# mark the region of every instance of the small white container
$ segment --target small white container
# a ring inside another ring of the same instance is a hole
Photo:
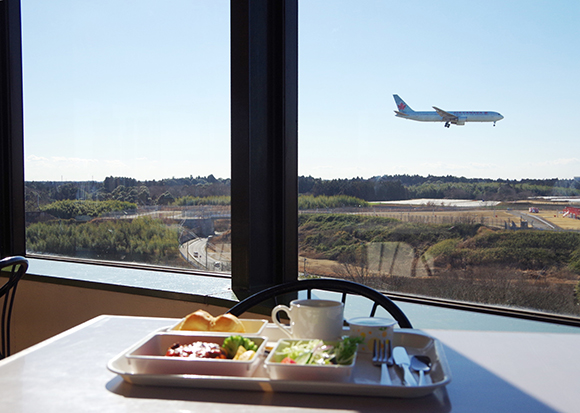
[[[364,341],[360,345],[359,343],[358,351],[362,353],[368,353],[373,352],[374,342],[376,339],[383,340],[393,340],[394,326],[397,322],[393,319],[376,317],[359,317],[348,320],[350,327],[349,335],[352,337],[362,337]]]
[[[258,346],[258,350],[252,359],[247,361],[242,361],[226,359],[202,359],[164,356],[169,348],[176,343],[184,345],[199,341],[222,345],[225,339],[233,334],[228,333],[212,334],[199,334],[185,331],[160,332],[147,337],[128,351],[125,356],[134,373],[141,374],[189,374],[223,376],[251,376],[259,364],[265,349],[267,338],[263,337],[246,336]]]
[[[271,379],[278,380],[311,381],[346,381],[350,376],[356,361],[356,354],[353,359],[352,363],[348,365],[310,365],[290,364],[280,363],[284,356],[279,353],[285,348],[290,346],[294,343],[306,340],[288,339],[283,339],[278,341],[274,349],[270,353],[266,359],[264,365]],[[333,345],[337,342],[329,341],[324,342]]]
[[[256,336],[262,335],[264,328],[268,324],[268,320],[264,319],[240,319],[240,320],[244,326],[245,330],[246,330],[244,334],[252,334]]]

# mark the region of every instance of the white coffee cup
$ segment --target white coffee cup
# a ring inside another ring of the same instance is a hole
[[[272,319],[280,329],[286,333],[290,338],[303,339],[339,340],[342,336],[344,306],[342,302],[327,300],[304,299],[291,301],[290,307],[283,305],[279,305],[274,308],[271,313]],[[290,326],[286,326],[278,321],[277,315],[280,311],[285,312],[290,320]]]
[[[373,352],[374,344],[375,340],[393,340],[394,330],[394,326],[397,322],[394,320],[389,318],[369,317],[359,317],[348,320],[350,327],[349,337],[360,337],[364,340],[358,347],[358,352],[367,353]]]

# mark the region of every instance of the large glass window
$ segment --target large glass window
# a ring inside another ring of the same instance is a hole
[[[574,77],[580,63],[571,52],[579,7],[491,3],[483,9],[453,1],[436,4],[357,3],[316,0],[300,3],[300,42],[299,271],[304,276],[343,277],[393,292],[577,315],[580,244],[577,222],[579,189],[577,146],[569,121],[577,108]],[[105,260],[153,263],[227,272],[229,247],[229,73],[228,2],[176,1],[160,10],[156,3],[118,4],[114,2],[43,2],[27,0],[22,4],[25,112],[27,245],[30,252]],[[493,110],[506,118],[484,123],[470,121]],[[282,214],[264,224],[264,234],[275,233]],[[256,150],[268,163],[274,158],[267,145]],[[182,250],[184,245],[197,243],[199,248]],[[261,253],[254,248],[244,252],[247,256]],[[257,177],[250,174],[241,178],[245,183]]]
[[[50,2],[22,0],[22,15],[27,252],[57,256],[146,263],[228,273],[231,269],[230,236],[230,27],[229,1],[180,0],[162,4],[148,0],[136,2],[59,0]]]
[[[389,291],[579,316],[580,231],[580,145],[572,119],[578,110],[580,59],[574,54],[579,6],[568,4],[511,2],[466,3],[458,1],[412,2],[308,0],[300,2],[299,140],[300,272],[305,276],[330,276],[354,280]]]

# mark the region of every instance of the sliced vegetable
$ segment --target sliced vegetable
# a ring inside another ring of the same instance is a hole
[[[234,335],[226,338],[224,341],[222,346],[225,350],[227,352],[228,358],[234,358],[236,355],[240,346],[244,347],[245,350],[253,350],[255,353],[258,349],[258,346],[251,340],[245,337],[238,335]]]
[[[234,360],[238,360],[241,355],[247,351],[244,347],[240,345],[234,357],[233,358]]]
[[[351,363],[355,356],[357,349],[358,345],[364,341],[362,337],[344,337],[342,341],[340,341],[335,351],[336,364],[342,364],[347,365]]]
[[[303,364],[308,364],[312,355],[312,353],[310,352],[306,352],[300,355],[295,359],[295,363],[298,364],[305,365]]]

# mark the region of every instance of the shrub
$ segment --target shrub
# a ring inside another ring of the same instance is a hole
[[[436,265],[443,266],[447,264],[452,264],[457,256],[457,248],[459,244],[462,240],[458,238],[451,238],[439,242],[427,249],[425,255],[427,259],[434,259]]]
[[[93,218],[98,217],[106,213],[117,211],[123,211],[136,209],[136,204],[128,202],[115,200],[99,201],[73,200],[62,200],[60,201],[56,201],[45,206],[41,207],[41,211],[46,212],[60,219],[70,219],[79,216],[88,216]]]
[[[209,205],[226,206],[231,205],[231,196],[217,196],[201,197],[185,196],[179,198],[175,200],[174,205],[179,206],[186,206]]]
[[[361,207],[368,207],[369,203],[366,201],[355,197],[343,195],[329,196],[324,196],[300,195],[298,201],[298,206],[299,210],[327,209]]]
[[[179,232],[175,229],[167,226],[160,221],[147,218],[141,218],[133,220],[107,220],[78,223],[74,220],[64,221],[54,221],[32,224],[27,229],[27,249],[34,252],[68,255],[95,255],[100,258],[114,260],[123,259],[154,263],[161,262],[163,257],[177,257],[179,245],[178,238]]]
[[[580,248],[579,248],[572,252],[570,256],[569,269],[574,272],[578,274],[580,274]]]

